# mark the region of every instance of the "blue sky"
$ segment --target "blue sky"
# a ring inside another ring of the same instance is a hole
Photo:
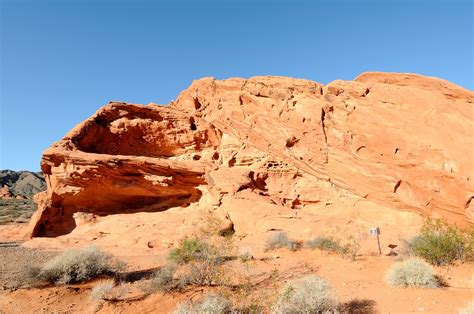
[[[1,0],[0,134],[0,168],[38,170],[42,151],[73,127],[112,99],[135,103],[167,103],[195,79],[210,76],[222,79],[230,77],[249,77],[257,75],[280,75],[303,78],[325,83],[338,79],[350,80],[365,71],[413,72],[443,78],[473,90],[473,4],[470,0],[380,1],[258,1],[198,1],[82,0]]]

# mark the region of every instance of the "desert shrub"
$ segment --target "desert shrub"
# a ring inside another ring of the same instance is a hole
[[[94,300],[98,301],[103,300],[105,300],[107,295],[112,291],[114,286],[114,282],[110,280],[106,281],[104,281],[99,283],[93,287],[90,293],[90,297]]]
[[[329,285],[325,279],[314,275],[309,275],[309,276],[296,280],[287,284],[284,288],[272,310],[273,313],[320,313],[332,311],[336,309],[337,305]]]
[[[190,262],[190,261],[202,259],[206,255],[208,254],[209,248],[208,244],[198,239],[183,239],[178,247],[173,249],[169,252],[168,259],[173,262],[177,264],[185,264]]]
[[[218,266],[219,265],[209,260],[207,261],[197,261],[190,264],[187,272],[181,276],[182,281],[189,284],[200,286],[209,286],[213,284],[219,284],[220,280],[221,271]]]
[[[312,249],[318,249],[326,251],[339,252],[341,253],[344,252],[344,248],[338,243],[340,242],[336,240],[331,237],[317,236],[319,237],[316,237],[312,240],[305,242],[305,247]]]
[[[20,282],[22,282],[28,285],[32,285],[34,286],[38,283],[39,279],[39,275],[41,271],[41,268],[36,266],[25,266],[27,267],[23,267],[19,275]]]
[[[223,279],[223,270],[220,268],[225,259],[220,248],[212,245],[209,245],[206,251],[201,254],[199,258],[192,261],[187,265],[186,269],[180,278],[182,282],[200,286],[209,286],[213,284],[219,284]]]
[[[440,220],[427,219],[422,227],[420,233],[411,240],[409,245],[414,254],[426,260],[430,263],[438,266],[450,264],[457,260],[465,261],[466,260],[474,260],[474,228],[464,232],[453,226],[451,226]]]
[[[101,251],[95,247],[87,247],[79,249],[67,250],[65,251],[48,262],[42,267],[37,275],[39,280],[59,284],[64,284],[83,281],[91,279],[100,275],[113,274],[121,270],[125,267],[124,263],[119,261],[112,256]]]
[[[168,292],[174,290],[183,290],[187,285],[208,286],[223,283],[223,272],[222,265],[229,257],[225,256],[224,252],[228,249],[224,246],[219,246],[213,245],[198,239],[183,239],[178,247],[169,252],[168,259],[169,263],[154,273],[150,281],[142,286],[142,290],[147,293],[152,293],[158,291]]]
[[[466,305],[467,306],[459,311],[459,314],[473,314],[474,312],[474,300],[470,302]]]
[[[242,262],[246,262],[251,260],[253,259],[253,255],[252,250],[250,247],[246,246],[239,248],[239,258]]]
[[[340,243],[340,241],[332,237],[319,236],[311,240],[306,242],[304,246],[311,249],[321,249],[319,250],[334,252],[344,256],[349,256],[354,261],[360,248],[361,247],[360,242],[357,237],[351,236],[346,240],[344,245]]]
[[[358,253],[361,247],[361,241],[360,243],[361,238],[357,235],[351,235],[347,240],[344,246],[341,246],[340,253],[344,255],[349,257],[352,261],[355,261]]]
[[[203,300],[194,303],[190,302],[185,302],[179,304],[173,314],[222,314],[231,312],[232,308],[232,303],[227,299],[221,296],[217,295],[206,296]]]
[[[107,280],[99,283],[94,286],[90,293],[90,297],[94,300],[99,301],[115,301],[122,300],[129,290],[128,286],[121,284],[115,287],[113,280]]]
[[[264,248],[266,252],[267,251],[285,247],[291,250],[296,250],[298,247],[298,243],[294,241],[289,239],[286,233],[282,231],[281,231],[274,233],[266,240]]]
[[[398,287],[418,287],[435,288],[439,285],[431,266],[424,261],[418,258],[411,258],[404,261],[394,263],[386,274],[386,280],[390,285]]]
[[[158,291],[167,292],[175,290],[179,290],[183,289],[186,283],[179,279],[181,278],[175,276],[176,270],[177,270],[177,266],[173,264],[167,264],[155,272],[148,283],[143,287],[143,290],[148,293],[152,293]]]

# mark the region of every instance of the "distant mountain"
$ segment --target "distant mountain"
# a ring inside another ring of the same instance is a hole
[[[0,170],[0,188],[6,185],[14,196],[25,196],[31,199],[33,195],[39,192],[46,190],[46,184],[42,172],[19,171],[5,170]]]

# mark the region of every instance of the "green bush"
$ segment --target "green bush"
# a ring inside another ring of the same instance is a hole
[[[427,219],[422,227],[420,233],[409,242],[410,249],[418,256],[426,260],[430,263],[438,266],[451,264],[456,260],[465,261],[474,259],[474,228],[466,232],[461,231],[455,227],[451,226],[440,220]]]
[[[101,251],[95,247],[86,247],[79,249],[67,250],[46,263],[37,273],[38,280],[58,284],[65,284],[84,281],[91,279],[100,275],[111,275],[124,269],[125,264],[119,261],[112,256]]]
[[[169,252],[168,259],[173,262],[177,264],[185,264],[190,262],[194,260],[198,260],[204,258],[208,254],[209,248],[208,244],[198,239],[183,239],[180,243],[179,247],[173,249]]]
[[[210,314],[219,314],[230,313],[232,310],[232,303],[227,299],[221,296],[215,295],[211,295],[198,302],[193,303],[191,302],[180,303],[174,312],[174,314],[203,314],[201,313]]]
[[[200,286],[209,286],[222,283],[224,281],[222,265],[226,258],[223,253],[226,249],[224,247],[212,245],[207,245],[207,249],[200,253],[198,258],[195,259],[184,266],[180,275],[180,280],[185,283]]]
[[[294,241],[289,239],[286,233],[282,231],[280,231],[273,234],[266,240],[264,248],[266,252],[267,251],[285,247],[293,251],[298,249],[298,243]]]
[[[434,275],[432,267],[422,260],[418,258],[411,258],[404,261],[394,263],[387,273],[386,276],[386,280],[390,285],[398,287],[417,287],[436,288],[439,286],[438,281]]]
[[[291,313],[321,313],[335,311],[337,307],[337,303],[334,298],[331,288],[325,279],[314,275],[310,275],[289,283],[285,286],[282,292],[279,296],[275,305],[273,306],[272,313],[282,314]]]
[[[319,237],[315,237],[313,240],[307,241],[304,246],[310,249],[319,249],[325,251],[335,252],[343,255],[348,253],[348,248],[344,246],[343,246],[336,240],[330,237],[318,236]]]
[[[343,256],[348,256],[354,261],[361,246],[358,238],[354,236],[350,236],[346,241],[347,242],[343,245],[337,240],[331,237],[318,236],[312,240],[305,242],[305,247],[311,249],[319,249],[325,251],[334,252]]]
[[[209,244],[199,239],[183,239],[177,248],[170,250],[168,257],[169,263],[155,273],[148,284],[142,288],[146,292],[180,290],[188,285],[207,286],[222,282],[222,274],[221,265],[226,259],[223,253],[225,248]]]

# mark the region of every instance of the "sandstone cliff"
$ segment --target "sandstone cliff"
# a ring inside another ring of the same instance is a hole
[[[297,211],[325,201],[334,194],[368,200],[385,207],[417,212],[426,216],[440,217],[462,226],[472,223],[474,218],[474,137],[473,109],[474,93],[443,80],[411,74],[364,73],[352,81],[335,81],[325,86],[312,81],[282,77],[234,78],[222,81],[209,78],[198,79],[173,102],[166,106],[152,104],[145,106],[113,102],[103,107],[44,152],[41,164],[47,183],[47,191],[38,195],[39,208],[31,221],[31,235],[35,237],[64,235],[72,231],[78,223],[75,213],[88,213],[98,216],[142,212],[161,212],[176,207],[186,207],[192,204],[205,208],[234,212],[242,215],[266,206],[285,207]],[[234,200],[247,201],[252,206],[235,208]]]

